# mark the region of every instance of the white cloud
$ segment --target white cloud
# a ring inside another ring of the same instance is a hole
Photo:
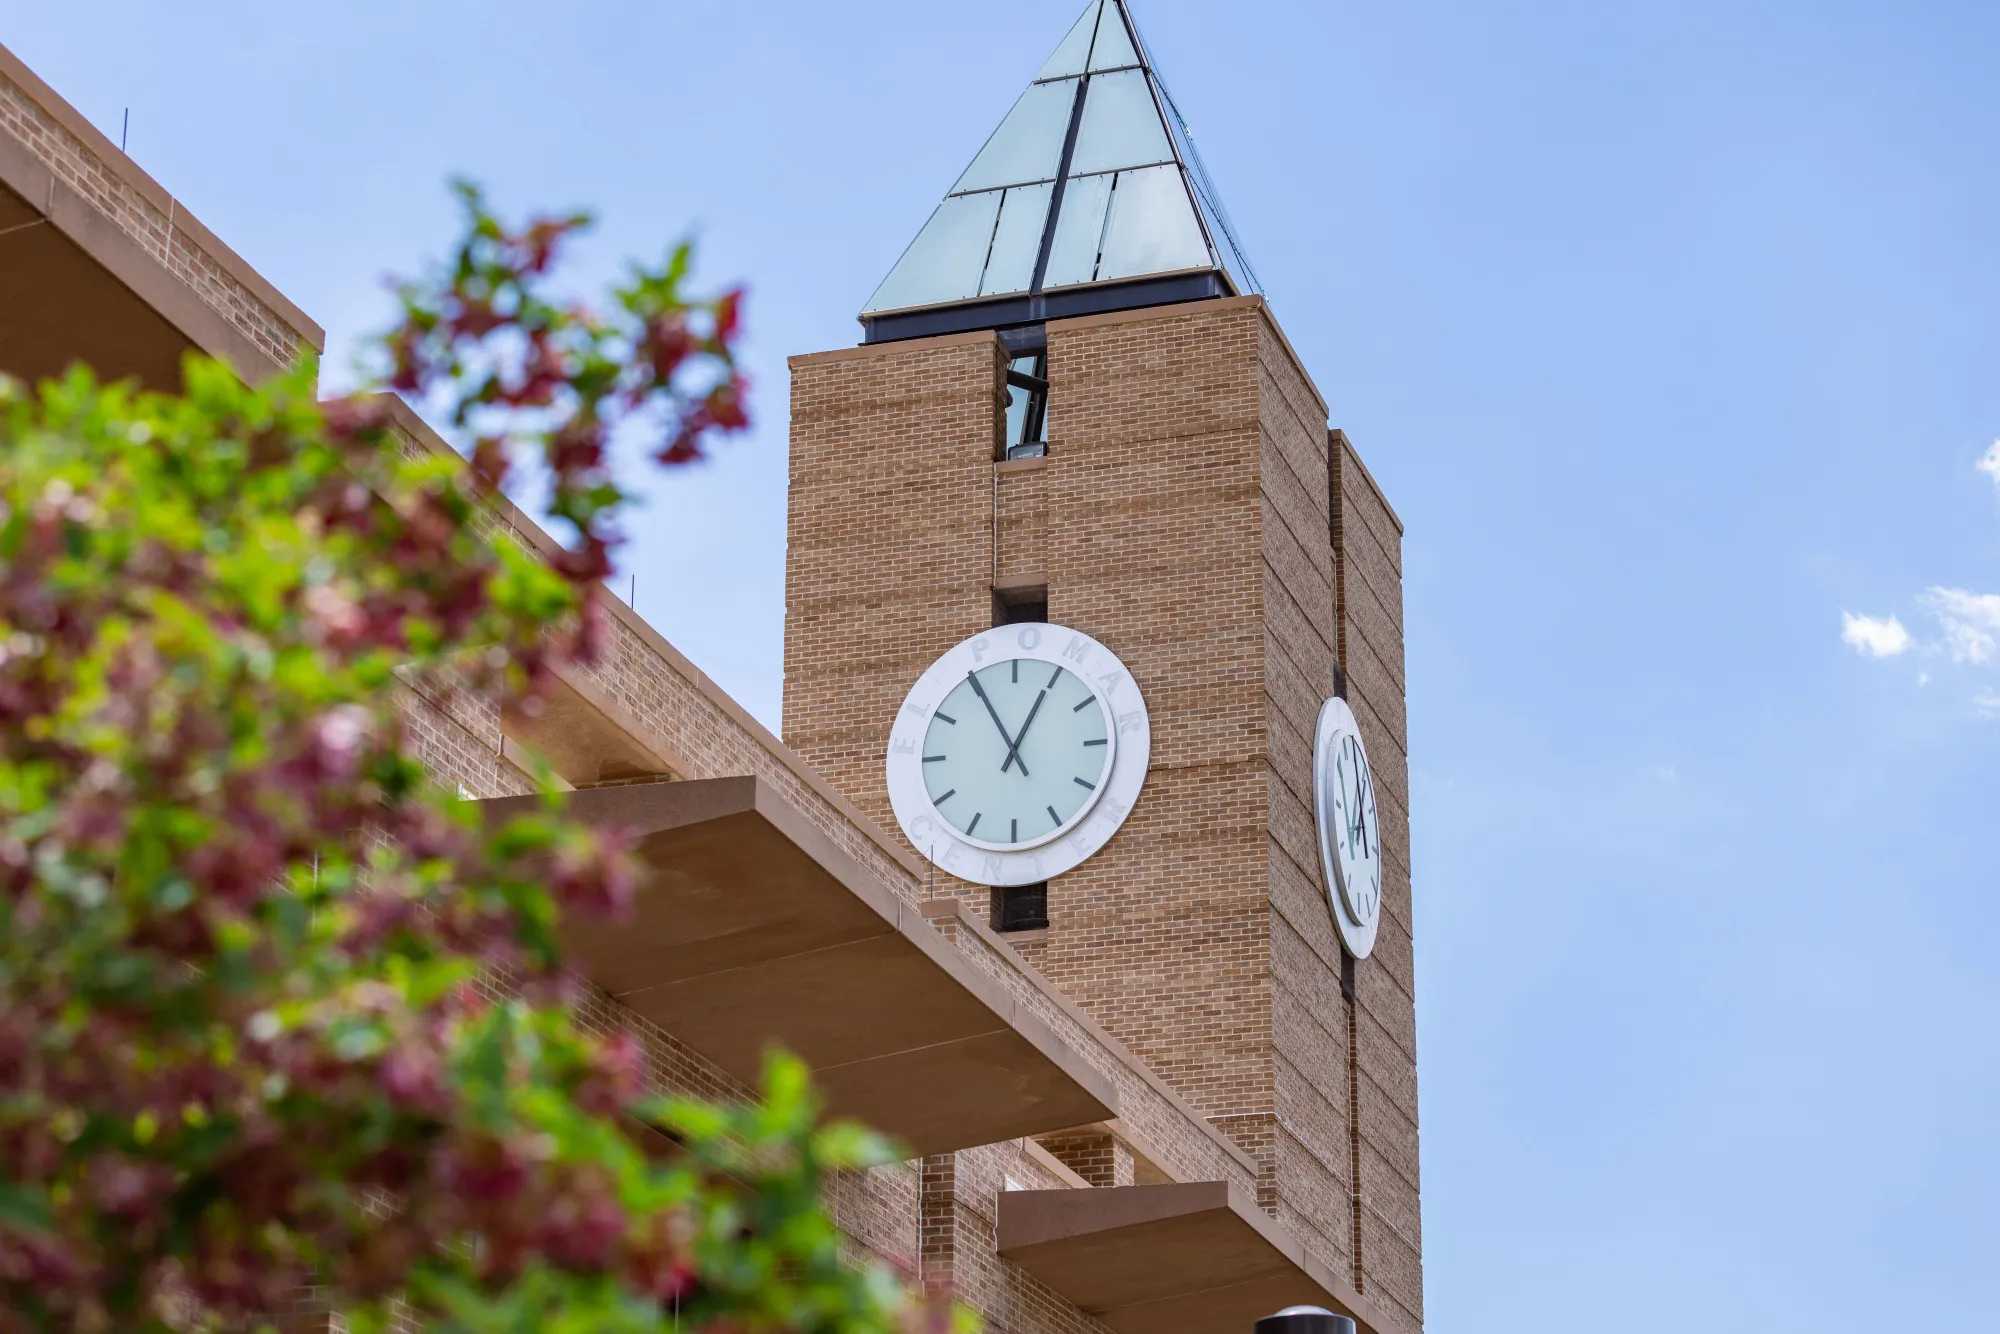
[[[1976,594],[1962,589],[1934,587],[1925,594],[1925,601],[1939,620],[1945,632],[1945,646],[1955,662],[1987,663],[1993,659],[1996,648],[1996,636],[2000,636],[2000,594]]]
[[[1954,663],[1989,669],[1979,675],[1990,681],[1992,668],[2000,665],[2000,593],[1980,593],[1957,587],[1931,586],[1918,601],[1936,623],[1939,634],[1917,641],[1895,614],[1879,617],[1842,612],[1842,640],[1866,658],[1885,659],[1915,652],[1926,664],[1946,655]],[[1972,700],[1975,712],[1982,718],[2000,720],[2000,690],[1983,683]],[[1994,440],[1974,466],[2000,488],[2000,440]],[[1930,670],[1920,670],[1916,677],[1919,688],[1930,685]]]
[[[1895,615],[1880,618],[1843,612],[1843,640],[1865,656],[1881,659],[1899,655],[1912,647],[1912,637]]]

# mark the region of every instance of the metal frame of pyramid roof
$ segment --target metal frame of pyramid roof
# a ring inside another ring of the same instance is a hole
[[[859,317],[870,343],[1261,291],[1177,107],[1157,71],[1124,0],[1093,0],[883,281]]]

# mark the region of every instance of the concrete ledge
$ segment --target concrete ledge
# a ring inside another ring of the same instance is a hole
[[[1306,1253],[1296,1235],[1264,1213],[1245,1192],[1225,1181],[1076,1190],[1010,1191],[998,1197],[997,1249],[1006,1257],[1119,1334],[1242,1334],[1260,1317],[1294,1304],[1320,1305],[1354,1318],[1364,1334],[1415,1334],[1358,1293],[1344,1278]]]
[[[317,352],[324,349],[326,331],[189,212],[161,185],[4,45],[0,45],[0,77],[12,82],[51,123],[74,140],[109,175],[166,217],[169,227],[180,232],[223,271]],[[39,203],[40,196],[24,193],[30,202]],[[195,301],[202,300],[188,289]]]
[[[231,365],[246,381],[258,381],[280,367],[130,236],[11,137],[0,136],[0,316],[0,370],[31,380],[57,375],[76,361],[91,365],[103,381],[136,375],[147,388],[171,392],[180,390],[180,358],[195,347]]]
[[[595,783],[647,777],[689,777],[689,766],[665,748],[665,743],[573,669],[559,662],[554,669],[556,684],[540,713],[531,716],[515,711],[502,715],[504,739],[540,754],[569,785],[583,788]]]
[[[737,1079],[754,1082],[768,1046],[781,1044],[809,1063],[833,1113],[856,1117],[921,1154],[942,1153],[1066,1128],[1116,1115],[1113,1085],[1001,986],[974,968],[911,906],[880,884],[761,779],[742,777],[599,788],[571,794],[568,809],[575,818],[628,830],[647,869],[629,922],[574,918],[562,930],[572,964],[607,992]],[[534,808],[539,797],[485,801],[492,819]]]

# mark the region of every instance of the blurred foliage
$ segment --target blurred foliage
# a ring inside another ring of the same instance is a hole
[[[542,219],[510,231],[464,186],[467,229],[451,263],[402,289],[403,319],[382,343],[390,383],[446,410],[472,441],[472,462],[431,454],[397,433],[384,395],[320,403],[310,362],[257,387],[195,356],[175,397],[98,383],[84,368],[36,388],[0,382],[0,1331],[237,1330],[282,1322],[308,1290],[363,1331],[405,1314],[445,1331],[799,1330],[867,1334],[945,1315],[910,1299],[884,1271],[848,1264],[819,1198],[827,1173],[886,1160],[888,1147],[851,1126],[823,1127],[801,1066],[774,1057],[759,1103],[724,1108],[650,1096],[637,1043],[589,1036],[572,1019],[576,980],[559,969],[556,914],[625,909],[632,870],[618,834],[569,824],[551,775],[535,814],[494,824],[415,757],[404,711],[415,696],[468,692],[533,713],[557,663],[595,655],[620,496],[606,454],[615,434],[645,432],[663,464],[683,464],[745,419],[733,354],[739,296],[686,297],[687,247],[631,275],[597,313],[546,296],[552,265],[585,218]],[[527,456],[546,469],[566,551],[549,561],[516,547],[486,515],[512,464]],[[674,1151],[649,1159],[634,1134],[640,1119],[663,1128]]]

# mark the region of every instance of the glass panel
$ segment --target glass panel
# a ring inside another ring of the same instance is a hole
[[[1246,257],[1197,185],[1196,200],[1201,219],[1207,228],[1216,255],[1238,296],[1262,292]]]
[[[1211,266],[1213,261],[1179,167],[1168,165],[1119,174],[1111,197],[1096,277],[1101,280]]]
[[[1009,384],[1005,442],[1010,448],[1020,444],[1037,442],[1042,439],[1041,421],[1042,415],[1041,394],[1023,387]],[[1041,379],[1045,377],[1044,359],[1041,353],[1012,358],[1009,369]]]
[[[1002,192],[997,191],[945,199],[872,297],[864,312],[875,312],[963,299],[976,295],[992,238]]]
[[[980,290],[982,296],[1026,291],[1030,287],[1053,189],[1052,184],[1039,184],[1006,190]]]
[[[1174,157],[1164,127],[1143,71],[1133,70],[1090,77],[1085,108],[1070,171],[1075,175],[1169,161]]]
[[[1005,433],[1005,443],[1010,446],[1021,442],[1031,391],[1018,386],[1009,386]]]
[[[1053,178],[1058,170],[1063,142],[1066,136],[1076,88],[1074,81],[1030,85],[950,192],[959,193]]]
[[[1104,4],[1090,60],[1090,69],[1094,71],[1132,66],[1140,63],[1119,12],[1121,6],[1113,1]]]
[[[1155,71],[1155,82],[1167,112],[1169,130],[1181,161],[1187,168],[1196,199],[1215,251],[1240,294],[1261,293],[1261,286],[1237,233],[1223,206],[1191,134],[1165,82]]]
[[[1081,75],[1085,70],[1091,47],[1091,41],[1102,0],[1091,0],[1082,15],[1035,78],[1040,80]]]
[[[1102,175],[1067,181],[1043,286],[1049,288],[1090,281],[1095,276],[1096,258],[1113,177]]]

